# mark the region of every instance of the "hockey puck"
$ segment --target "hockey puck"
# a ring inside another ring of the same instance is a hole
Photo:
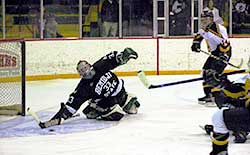
[[[56,130],[52,129],[49,129],[49,132],[54,132]]]

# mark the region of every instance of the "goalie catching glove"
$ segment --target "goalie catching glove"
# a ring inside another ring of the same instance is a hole
[[[136,59],[138,58],[138,54],[131,48],[128,48],[128,47],[124,49],[125,50],[116,55],[116,58],[117,62],[121,65],[126,64],[132,57],[132,59]]]

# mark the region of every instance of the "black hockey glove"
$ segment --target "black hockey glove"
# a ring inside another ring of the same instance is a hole
[[[200,52],[200,42],[198,41],[193,41],[193,43],[191,47],[191,50],[194,52]]]
[[[65,120],[73,116],[73,112],[72,114],[67,108],[66,106],[62,101],[61,106],[60,110],[51,118],[51,120],[58,119],[62,119],[63,118]]]
[[[214,128],[213,125],[206,124],[204,127],[205,130],[208,135],[210,135],[213,131]]]
[[[126,64],[129,60],[129,59],[133,58],[131,59],[136,59],[138,58],[138,54],[131,48],[125,48],[124,51],[123,51],[118,54],[117,54],[116,58],[117,62],[121,65]]]

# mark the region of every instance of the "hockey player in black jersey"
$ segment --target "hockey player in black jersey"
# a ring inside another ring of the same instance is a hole
[[[103,57],[92,65],[85,60],[80,60],[77,65],[77,70],[81,77],[81,79],[74,92],[69,95],[69,98],[66,104],[62,103],[61,108],[51,119],[52,120],[59,119],[58,125],[62,123],[62,121],[67,119],[71,117],[80,108],[83,103],[88,102],[86,107],[83,109],[83,113],[85,114],[88,119],[96,119],[112,121],[118,121],[123,118],[124,114],[136,114],[138,109],[140,105],[138,101],[137,102],[137,97],[131,94],[127,93],[124,87],[124,81],[116,76],[111,70],[119,66],[127,63],[131,59],[137,59],[138,55],[132,48],[126,48],[121,52],[114,51],[110,53]]]
[[[194,36],[192,47],[191,45],[191,50],[195,52],[200,52],[200,45],[203,39],[205,39],[207,43],[208,47],[208,51],[213,55],[221,59],[221,60],[218,60],[210,56],[208,58],[203,66],[202,71],[202,76],[205,77],[209,69],[210,70],[211,69],[215,71],[219,74],[221,74],[224,70],[227,65],[227,64],[222,61],[220,61],[224,60],[228,62],[231,56],[231,48],[230,44],[228,40],[228,36],[226,28],[223,26],[214,22],[213,21],[213,13],[209,11],[204,11],[201,15],[201,28],[195,37]],[[207,84],[207,83],[204,79],[203,84],[203,88],[205,95],[205,96],[198,99],[199,104],[209,104],[212,102],[211,93],[212,86]]]
[[[211,90],[213,99],[215,102],[218,108],[220,109],[224,107],[230,108],[245,107],[245,101],[244,101],[246,93],[247,83],[246,84],[247,79],[250,79],[250,74],[248,74],[232,82],[225,76],[223,75],[219,77],[217,76],[219,76],[215,71],[211,70],[209,70],[209,71],[206,77],[205,76],[207,83],[208,83],[213,86],[215,86],[216,87]],[[235,136],[234,142],[237,143],[244,143],[247,139],[247,137],[246,137],[248,133],[243,131],[233,131],[233,135]],[[213,130],[213,126],[211,125],[205,125],[204,128],[209,135]]]
[[[239,83],[237,82],[233,83],[223,76],[219,76],[216,72],[210,72],[206,78],[207,83],[215,87],[212,90],[214,97],[218,99],[216,102],[218,104],[219,110],[215,112],[212,118],[212,125],[213,129],[211,130],[212,134],[212,151],[209,155],[228,155],[228,145],[229,131],[232,131],[235,138],[235,142],[241,143],[245,142],[248,132],[250,132],[250,105],[249,107],[250,101],[250,78],[249,74],[245,76],[240,80],[244,82]],[[223,91],[219,91],[219,89],[223,89]]]

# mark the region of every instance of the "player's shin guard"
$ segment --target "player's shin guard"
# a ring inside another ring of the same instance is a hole
[[[205,96],[198,99],[198,103],[202,105],[203,105],[209,102],[212,102],[212,98],[211,91],[212,87],[204,82],[203,83],[203,89]]]
[[[210,152],[210,155],[228,155],[228,143],[229,133],[224,134],[220,133],[213,133],[212,138],[212,152]]]
[[[139,102],[137,101],[137,97],[133,96],[135,95],[129,94],[128,93],[127,99],[123,106],[122,107],[125,112],[129,114],[136,114],[138,110],[137,110],[140,106]]]

